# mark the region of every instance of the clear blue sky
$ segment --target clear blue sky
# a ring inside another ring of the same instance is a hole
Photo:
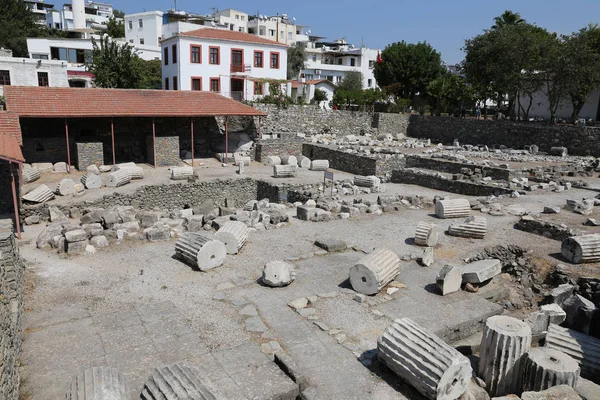
[[[344,37],[351,43],[358,45],[362,42],[370,48],[383,48],[388,44],[403,40],[410,42],[427,41],[442,54],[442,59],[451,64],[459,62],[463,59],[462,47],[465,39],[476,35],[493,24],[493,18],[507,9],[520,13],[526,20],[551,31],[566,34],[577,30],[591,23],[600,22],[600,0],[510,0],[498,1],[480,0],[476,1],[456,0],[396,0],[374,1],[342,0],[307,0],[295,2],[266,0],[217,0],[207,1],[177,0],[177,9],[202,14],[211,13],[212,6],[221,9],[232,8],[251,14],[259,13],[270,15],[287,13],[290,18],[295,17],[297,23],[311,26],[312,34],[334,39]],[[113,6],[128,13],[155,10],[165,11],[173,7],[173,0],[112,0]]]

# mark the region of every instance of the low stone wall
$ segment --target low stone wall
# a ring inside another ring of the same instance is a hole
[[[269,199],[269,202],[277,203],[284,202],[293,203],[299,201],[304,202],[312,197],[303,193],[309,189],[314,187],[314,185],[290,184],[285,183],[277,184],[271,184],[270,182],[262,181],[257,181],[257,199]]]
[[[155,158],[156,166],[166,166],[179,165],[181,162],[179,140],[179,136],[171,136],[155,137],[155,148],[153,149],[154,140],[152,136],[147,136],[146,141],[148,158],[150,163],[154,163],[154,151],[156,155]]]
[[[76,143],[76,151],[77,169],[80,171],[86,171],[86,168],[91,165],[98,165],[96,166],[104,165],[104,157],[103,142],[89,142],[87,143]]]
[[[549,222],[538,220],[531,216],[523,216],[515,226],[515,228],[523,231],[532,233],[562,242],[565,239],[576,235],[578,234],[565,225],[561,225]]]
[[[391,177],[391,182],[395,183],[410,184],[417,185],[433,189],[454,193],[473,196],[482,196],[506,194],[511,194],[513,190],[480,184],[472,182],[450,180],[439,176],[431,175],[408,169],[393,170]]]
[[[268,116],[262,118],[261,128],[262,134],[277,134],[283,132],[298,133],[310,136],[319,134],[356,135],[361,135],[373,133],[372,115],[365,112],[360,112],[333,110],[325,110],[313,105],[302,106],[296,105],[290,105],[286,107],[279,107],[269,104],[255,104],[254,107],[259,110],[267,112]],[[258,126],[257,120],[254,125]]]
[[[373,158],[348,153],[324,146],[305,143],[302,150],[302,154],[312,160],[324,159],[329,160],[330,168],[358,175],[375,175],[377,171],[376,167],[377,161]]]
[[[68,214],[70,207],[81,210],[92,207],[108,208],[114,206],[131,206],[144,210],[151,210],[155,208],[166,210],[182,209],[200,205],[207,200],[213,200],[216,206],[224,206],[226,198],[233,199],[238,207],[242,207],[246,202],[257,198],[257,182],[249,177],[244,179],[222,180],[216,180],[197,183],[185,183],[144,186],[129,194],[114,193],[94,201],[83,201],[65,206],[58,206],[62,211]],[[21,211],[22,218],[33,215],[39,215],[43,220],[49,217],[48,204],[35,205],[23,204]]]
[[[495,180],[503,180],[508,181],[514,177],[514,173],[507,169],[497,168],[477,165],[457,162],[436,158],[408,155],[406,158],[406,168],[416,168],[429,169],[447,173],[457,174],[464,173],[465,169],[470,171],[474,174],[479,174],[483,177],[490,177]]]
[[[277,139],[260,139],[256,145],[255,160],[259,162],[264,162],[267,156],[273,156],[292,155],[297,156],[302,155],[303,142],[301,138],[287,139],[289,140]]]
[[[379,113],[375,113],[373,117],[373,127],[377,128],[379,134],[391,134],[398,138],[401,138],[405,136],[407,131],[409,122],[410,114]]]
[[[411,115],[407,131],[408,136],[416,138],[429,138],[434,142],[441,142],[449,145],[457,138],[461,144],[479,144],[491,146],[503,145],[510,148],[522,149],[527,145],[536,144],[541,151],[549,151],[551,147],[563,146],[568,148],[569,154],[576,155],[587,155],[600,156],[600,128],[589,127],[559,126],[531,123],[521,123],[506,121],[466,119],[451,117],[444,117]]]
[[[19,400],[19,385],[20,381],[19,360],[21,348],[23,327],[22,326],[24,286],[24,263],[20,256],[18,246],[12,232],[0,232],[0,314],[0,360],[2,364],[0,378],[0,398],[10,400]]]

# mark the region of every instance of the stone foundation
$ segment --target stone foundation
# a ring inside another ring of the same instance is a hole
[[[76,166],[79,171],[86,171],[86,168],[91,165],[98,165],[96,166],[104,165],[104,159],[103,142],[90,142],[88,143],[76,143],[76,156],[77,162]]]
[[[179,136],[175,136],[155,137],[155,147],[153,148],[154,141],[152,136],[146,136],[146,145],[148,157],[148,162],[152,164],[156,161],[156,166],[169,166],[178,165],[181,163],[179,142]]]

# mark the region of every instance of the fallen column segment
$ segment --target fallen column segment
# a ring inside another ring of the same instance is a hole
[[[66,395],[66,400],[94,400],[103,399],[112,400],[130,400],[130,391],[122,374],[116,368],[102,367],[95,367],[86,370],[79,375],[73,378],[71,385]]]
[[[550,323],[546,337],[545,346],[562,352],[570,356],[579,363],[581,370],[581,376],[600,384],[600,340],[576,331],[561,327]]]
[[[397,276],[400,271],[400,260],[396,253],[386,249],[378,248],[373,251],[362,259],[350,269],[350,281],[354,290],[365,295],[372,295],[377,293]]]
[[[200,373],[195,367],[182,363],[178,363],[155,368],[145,384],[141,394],[141,400],[225,400],[221,393],[216,390],[208,379],[202,377]]]
[[[523,392],[528,391],[542,391],[551,387],[561,385],[576,386],[580,371],[577,361],[568,355],[556,350],[548,348],[533,348],[523,357],[522,377],[522,383],[521,388]]]
[[[189,232],[182,235],[176,243],[175,248],[176,256],[187,264],[199,269],[201,271],[206,271],[221,266],[226,258],[227,252],[224,244],[220,241],[211,239],[201,234],[192,232]]]

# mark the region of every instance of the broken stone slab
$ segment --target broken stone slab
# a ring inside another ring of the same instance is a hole
[[[203,215],[193,215],[185,218],[185,226],[189,232],[199,232],[203,230],[204,223],[204,219]]]
[[[297,173],[297,168],[299,168],[295,165],[273,165],[273,177],[278,178],[283,178],[296,177]]]
[[[193,167],[189,166],[185,166],[183,167],[175,167],[171,168],[171,174],[170,179],[173,180],[187,180],[193,176],[194,172]]]
[[[54,206],[50,206],[48,209],[49,213],[49,218],[51,222],[56,222],[68,220],[66,216],[58,207]]]
[[[470,360],[436,336],[406,317],[394,321],[378,339],[377,348],[377,356],[382,361],[397,375],[412,386],[428,399],[445,400],[453,400],[458,398],[466,392],[471,379],[472,371]]]
[[[561,255],[574,264],[589,263],[600,261],[600,235],[596,234],[591,234],[589,235],[575,236],[567,238],[561,243]]]
[[[482,283],[501,273],[502,269],[501,261],[497,259],[489,259],[487,260],[480,260],[468,264],[463,267],[462,282],[465,283]]]
[[[515,318],[504,316],[492,316],[486,320],[484,327],[480,350],[480,360],[478,368],[478,374],[485,382],[488,393],[492,396],[500,396],[520,392],[519,386],[521,373],[521,358],[531,347],[532,334],[531,329],[526,323]]]
[[[574,292],[575,288],[573,285],[567,284],[562,284],[557,287],[553,289],[550,294],[550,301],[558,305],[562,308],[565,301],[570,297],[571,297]]]
[[[295,310],[297,310],[303,308],[305,308],[308,304],[308,299],[304,297],[302,297],[289,302],[287,305]]]
[[[86,172],[90,174],[100,175],[100,170],[97,165],[93,164],[86,167]]]
[[[319,247],[329,252],[345,251],[348,247],[345,241],[339,239],[327,238],[318,238],[314,244]]]
[[[136,233],[140,228],[138,221],[130,221],[132,222],[128,222],[120,224],[115,224],[112,229],[115,231],[122,230],[125,232],[130,233]]]
[[[66,395],[66,400],[96,400],[100,399],[113,400],[131,400],[130,391],[127,383],[123,375],[116,368],[102,367],[93,367],[86,370],[73,378]]]
[[[437,200],[435,207],[435,213],[438,218],[446,219],[451,218],[462,218],[470,216],[471,209],[470,202],[465,199],[447,199],[445,200]]]
[[[151,242],[164,241],[169,240],[171,237],[170,233],[170,229],[168,225],[158,225],[144,230],[147,240]]]
[[[522,393],[521,396],[521,400],[583,400],[572,387],[565,385],[558,385],[560,386],[555,386],[540,392],[535,392],[531,391]]]
[[[460,267],[447,264],[440,270],[436,278],[436,283],[441,292],[443,296],[459,291],[461,286],[462,278],[462,268]]]
[[[268,328],[264,323],[260,317],[256,316],[254,317],[250,317],[246,318],[245,323],[246,330],[250,332],[257,332],[261,333],[266,331],[269,329]]]
[[[38,224],[40,223],[40,219],[39,215],[34,215],[26,217],[24,221],[26,225],[31,225]]]
[[[558,206],[545,206],[543,210],[543,213],[550,214],[556,214],[560,213],[561,208]]]
[[[368,295],[372,295],[377,293],[397,276],[400,271],[400,260],[397,254],[389,250],[382,248],[377,248],[357,262],[350,270],[349,276],[352,287],[356,292]]]
[[[141,393],[141,400],[225,400],[225,398],[213,385],[207,378],[203,377],[201,372],[196,367],[183,362],[155,368],[145,383]]]
[[[565,325],[570,328],[583,333],[592,335],[594,334],[599,335],[598,329],[594,326],[600,321],[600,309],[597,308],[594,303],[580,295],[575,294],[564,301],[562,307],[566,314],[566,318]]]
[[[100,236],[95,236],[90,239],[90,244],[92,245],[96,248],[101,248],[105,247],[109,245],[109,243],[106,237],[102,235],[98,235]]]
[[[433,265],[434,261],[434,248],[432,247],[424,247],[422,256],[420,260],[421,264],[427,267]]]
[[[49,225],[40,233],[36,239],[36,247],[40,249],[51,247],[50,242],[54,236],[62,236],[62,230],[63,228],[61,224],[55,223]]]
[[[66,178],[59,181],[59,182],[56,187],[55,192],[57,194],[61,196],[65,196],[72,195],[75,193],[75,182],[71,179]]]
[[[78,255],[85,254],[88,243],[87,238],[86,240],[70,242],[66,241],[66,252],[70,255]]]
[[[64,173],[68,172],[68,167],[66,162],[58,162],[53,165],[53,172],[58,173]]]
[[[80,197],[85,194],[85,188],[83,184],[81,183],[78,183],[74,184],[74,191],[73,196],[76,197]]]
[[[27,193],[22,196],[22,200],[34,203],[44,203],[55,198],[55,194],[44,184],[39,185],[39,186]]]
[[[223,227],[218,230],[214,238],[224,243],[228,254],[237,254],[247,241],[249,232],[247,227],[244,223],[237,221],[229,221],[223,225]]]
[[[130,183],[132,178],[131,172],[127,169],[121,169],[111,172],[107,176],[106,186],[114,188],[122,186]]]
[[[568,155],[568,151],[566,147],[551,147],[549,153],[551,155],[562,157],[566,157]]]
[[[206,271],[218,267],[222,265],[226,257],[227,253],[226,247],[221,241],[213,240],[206,236],[198,233],[190,232],[181,235],[177,241],[175,247],[176,257],[189,265],[202,271]]]
[[[521,389],[523,392],[532,391],[541,391],[554,386],[565,385],[572,387],[576,386],[580,372],[579,364],[571,357],[552,348],[532,348],[523,358],[522,362]]]
[[[541,306],[540,310],[547,316],[548,320],[548,324],[554,324],[559,325],[564,322],[566,318],[566,314],[564,310],[557,304],[547,304]]]
[[[137,217],[140,221],[141,227],[144,228],[148,228],[154,226],[160,219],[162,214],[159,212],[148,211],[137,214]]]
[[[81,229],[75,229],[77,230],[72,230],[65,233],[65,238],[68,243],[82,241],[87,240],[88,236],[85,230]]]
[[[431,223],[421,222],[417,225],[414,242],[416,245],[423,246],[433,247],[437,245],[438,239],[438,230],[437,225]]]
[[[287,286],[295,280],[295,269],[293,265],[281,260],[277,260],[266,263],[263,269],[262,278],[263,283],[269,286],[274,287],[278,287]]]

